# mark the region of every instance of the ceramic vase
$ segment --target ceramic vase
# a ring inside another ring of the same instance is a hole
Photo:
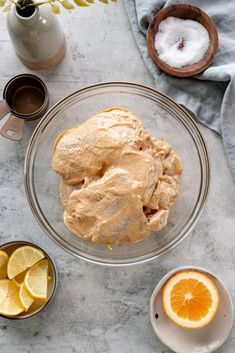
[[[60,24],[48,5],[46,4],[40,6],[31,8],[31,13],[27,16],[21,16],[15,7],[7,14],[7,26],[10,38],[16,53],[24,65],[32,69],[46,69],[57,65],[64,57],[66,49],[66,43],[64,34],[61,28]]]

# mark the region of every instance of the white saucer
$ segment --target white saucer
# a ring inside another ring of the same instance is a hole
[[[209,353],[219,348],[226,340],[231,330],[233,322],[233,306],[231,297],[223,282],[216,276],[210,272],[202,268],[193,266],[185,266],[172,270],[160,280],[151,297],[150,304],[150,318],[153,329],[161,341],[174,352],[179,353]],[[193,330],[189,330],[179,327],[168,319],[163,309],[162,302],[162,288],[167,279],[177,272],[185,270],[193,270],[191,269],[203,272],[210,276],[214,281],[220,293],[220,305],[214,318],[210,324],[204,328]]]

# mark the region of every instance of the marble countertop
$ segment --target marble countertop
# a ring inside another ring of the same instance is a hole
[[[207,143],[211,158],[212,175],[210,196],[205,211],[191,234],[178,247],[158,260],[136,266],[116,268],[101,267],[79,260],[64,252],[47,237],[37,223],[30,210],[25,195],[23,181],[23,172],[24,156],[28,142],[36,123],[26,124],[24,139],[20,142],[12,142],[0,137],[0,243],[22,239],[29,240],[42,246],[54,257],[59,273],[59,285],[55,298],[45,311],[32,319],[18,322],[0,319],[0,331],[1,353],[88,353],[170,353],[169,349],[162,345],[153,332],[149,318],[149,299],[156,284],[164,274],[176,267],[190,264],[205,267],[223,278],[234,299],[235,295],[234,271],[235,267],[235,188],[220,138],[216,134],[201,126],[201,130]],[[72,13],[64,12],[60,17],[66,35],[68,47],[66,57],[60,65],[48,71],[40,71],[36,73],[46,81],[49,91],[51,105],[69,93],[86,85],[101,81],[122,80],[142,83],[154,87],[154,82],[143,62],[134,41],[123,4],[120,0],[117,4],[106,6],[100,3],[89,8],[77,8]],[[8,80],[14,75],[30,71],[21,64],[14,53],[7,32],[4,14],[0,13],[0,46],[1,50],[0,67],[0,93]],[[235,345],[235,330],[217,353],[233,353]]]

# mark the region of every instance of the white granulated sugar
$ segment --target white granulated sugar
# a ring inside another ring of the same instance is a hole
[[[172,67],[177,68],[194,64],[200,61],[205,54],[209,46],[210,39],[207,30],[199,22],[192,20],[185,20],[174,17],[168,17],[160,23],[155,39],[155,47],[161,60]]]

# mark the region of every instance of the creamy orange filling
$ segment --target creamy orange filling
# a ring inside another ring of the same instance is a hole
[[[65,225],[76,234],[95,243],[114,244],[125,242],[136,242],[142,240],[155,231],[161,230],[167,223],[169,212],[179,193],[179,184],[182,167],[181,160],[169,144],[162,140],[152,137],[145,128],[141,120],[129,111],[119,108],[110,108],[93,116],[82,124],[61,133],[55,141],[53,160],[52,166],[57,173],[61,175],[62,181],[60,190],[61,200],[65,208],[64,219]]]

